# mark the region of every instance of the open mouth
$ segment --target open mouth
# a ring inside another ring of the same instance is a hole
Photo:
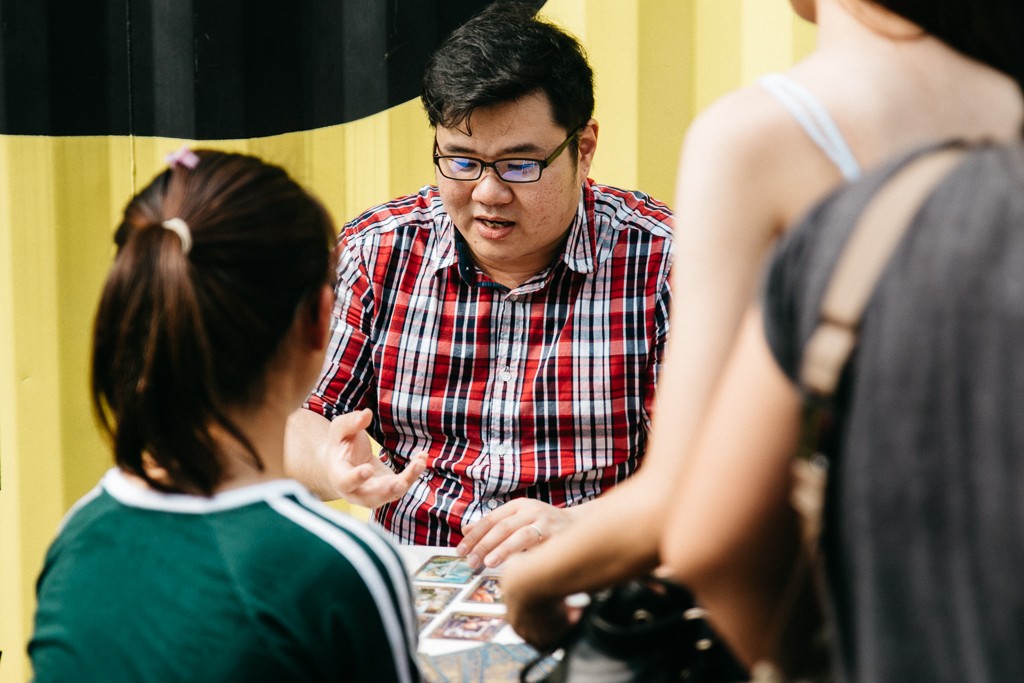
[[[511,228],[514,224],[514,222],[482,218],[477,218],[478,223],[487,228],[494,229],[504,229]]]

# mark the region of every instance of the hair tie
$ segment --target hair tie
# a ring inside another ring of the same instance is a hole
[[[176,217],[162,221],[162,227],[176,233],[180,239],[181,243],[182,254],[187,255],[191,249],[192,243],[191,233],[188,225],[183,219]]]
[[[165,160],[170,168],[184,167],[190,170],[194,170],[199,162],[199,157],[186,144],[178,150],[170,153],[165,156]]]

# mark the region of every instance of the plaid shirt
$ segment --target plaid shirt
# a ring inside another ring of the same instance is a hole
[[[462,539],[461,527],[515,497],[530,496],[558,506],[574,505],[595,497],[636,470],[646,445],[655,385],[668,330],[671,213],[664,205],[640,193],[601,186],[588,179],[562,255],[550,267],[511,291],[477,271],[434,186],[375,208],[346,225],[341,236],[336,318],[323,374],[306,406],[329,418],[368,406],[376,414],[370,430],[392,467],[400,470],[413,453],[429,451],[427,470],[403,498],[374,510],[375,519],[404,543],[453,546]]]

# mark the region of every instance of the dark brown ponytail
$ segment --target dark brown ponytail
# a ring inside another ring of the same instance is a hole
[[[245,155],[200,150],[195,168],[178,165],[162,173],[129,203],[114,238],[119,250],[106,282],[95,319],[92,370],[92,400],[103,427],[112,438],[116,463],[162,489],[210,493],[220,480],[222,459],[212,430],[224,430],[241,443],[257,466],[263,466],[257,452],[225,414],[226,406],[248,406],[261,399],[266,368],[289,328],[300,305],[313,306],[321,285],[332,277],[331,248],[335,239],[333,226],[322,205],[279,168]],[[167,477],[153,477],[154,465],[166,472]]]

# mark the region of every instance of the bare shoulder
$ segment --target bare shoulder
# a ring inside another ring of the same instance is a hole
[[[814,145],[782,104],[761,86],[754,84],[723,96],[708,107],[693,121],[686,134],[678,179],[676,199],[679,211],[720,198],[720,203],[733,205],[736,218],[752,226],[759,225],[769,234],[776,232],[805,209],[810,200],[840,180],[838,172]],[[741,197],[743,206],[734,206]]]
[[[690,152],[714,151],[718,155],[723,154],[746,158],[759,155],[771,154],[776,146],[777,136],[791,131],[794,123],[780,104],[768,91],[755,84],[729,93],[719,98],[701,112],[694,120],[687,131],[686,145]]]

